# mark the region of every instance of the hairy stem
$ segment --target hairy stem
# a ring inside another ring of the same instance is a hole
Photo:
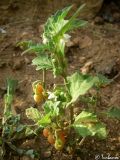
[[[45,89],[46,85],[46,69],[43,69],[43,86]]]
[[[72,105],[71,104],[69,112],[70,113],[70,117],[71,125],[74,121],[74,106]],[[68,85],[68,81],[65,74],[64,74],[63,78],[64,76],[64,82],[68,92],[70,95],[70,93]]]

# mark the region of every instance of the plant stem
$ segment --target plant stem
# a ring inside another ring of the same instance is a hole
[[[64,80],[64,83],[69,94],[68,82],[66,76],[63,76]]]
[[[71,125],[74,121],[74,108],[72,104],[70,107],[70,117]],[[70,96],[70,92],[68,86],[68,81],[65,74],[64,74],[63,78],[64,76],[64,82],[66,87],[69,94]]]
[[[45,89],[46,85],[46,69],[43,69],[43,86]]]
[[[70,116],[71,124],[73,124],[74,120],[74,108],[72,104],[70,107]]]

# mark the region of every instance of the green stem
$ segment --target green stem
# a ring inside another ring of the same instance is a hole
[[[69,114],[70,112],[70,119],[72,125],[74,121],[74,108],[72,104],[70,107]],[[68,85],[68,81],[66,77],[66,74],[64,74],[63,79],[64,77],[64,82],[67,90],[70,96],[70,93]]]
[[[43,86],[45,89],[46,85],[46,69],[43,69]]]

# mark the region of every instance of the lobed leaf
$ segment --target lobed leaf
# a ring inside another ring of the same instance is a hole
[[[32,45],[28,46],[28,47],[22,54],[22,55],[29,52],[30,54],[31,52],[34,53],[32,52],[39,53],[44,53],[47,49],[48,51],[48,46],[44,44],[36,44]]]
[[[64,19],[72,7],[73,6],[69,6],[65,8],[56,12],[56,14],[50,17],[47,21],[44,27],[43,40],[45,42],[50,41],[48,40],[52,40],[53,36],[55,36],[64,25],[67,21],[65,20]]]
[[[36,70],[45,69],[52,69],[52,63],[50,59],[47,57],[49,56],[43,55],[39,56],[38,56],[32,60],[32,64],[34,65],[38,65],[37,66]]]
[[[76,18],[79,14],[79,13],[83,8],[85,5],[83,5],[85,4],[81,5],[78,9],[69,20],[66,21],[66,24],[65,22],[62,28],[61,26],[61,28],[57,34],[56,34],[54,38],[57,39],[58,39],[63,36],[63,34],[67,33],[65,32],[72,30],[70,29],[75,29],[76,27],[75,23],[77,19]],[[84,20],[84,22],[84,23],[83,22],[83,21],[79,21],[79,26],[83,26],[83,24],[85,24],[86,24]]]
[[[107,134],[105,125],[102,123],[98,121],[97,116],[93,113],[85,111],[82,111],[75,119],[75,121],[73,125],[72,125],[77,133],[78,133],[78,135],[83,137],[90,136],[98,136],[100,138],[106,138]]]
[[[75,102],[79,97],[81,95],[82,95],[86,94],[88,90],[94,86],[98,81],[99,80],[98,77],[91,76],[87,75],[82,75],[84,74],[78,73],[77,72],[72,75],[73,76],[68,77],[69,86],[70,92],[72,98],[71,103]]]
[[[61,102],[59,101],[54,102],[50,101],[46,101],[46,102],[43,107],[44,107],[44,109],[47,114],[51,112],[52,116],[52,117],[58,115],[59,115]]]
[[[75,122],[73,123],[85,122],[83,123],[89,122],[93,122],[91,123],[95,122],[98,122],[97,117],[94,113],[89,112],[85,111],[83,111],[76,117],[75,118]]]
[[[38,120],[40,120],[42,116],[41,115],[39,111],[38,110],[38,109],[31,107],[27,109],[26,110],[26,114],[27,118],[33,120],[34,122],[38,122]]]

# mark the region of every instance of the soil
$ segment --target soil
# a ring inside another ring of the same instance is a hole
[[[31,40],[35,42],[41,42],[41,36],[43,29],[43,25],[50,14],[51,15],[56,9],[60,8],[59,3],[52,3],[52,5],[48,5],[47,1],[40,1],[39,2],[31,0],[29,1],[20,0],[22,1],[14,0],[9,1],[5,0],[0,2],[0,69],[0,106],[1,104],[0,112],[2,116],[3,110],[3,97],[6,92],[6,78],[12,77],[18,80],[19,82],[14,103],[16,113],[20,113],[24,115],[25,109],[31,106],[35,106],[32,96],[32,90],[31,83],[34,81],[42,78],[41,72],[35,71],[35,66],[31,66],[31,62],[35,55],[31,54],[21,55],[22,51],[16,44],[21,41],[27,40]],[[101,106],[97,109],[100,111],[104,110],[111,106],[116,106],[120,107],[120,39],[120,21],[118,21],[120,17],[120,12],[115,8],[113,13],[112,11],[113,16],[118,19],[116,21],[111,23],[105,21],[99,17],[89,21],[88,25],[84,29],[80,29],[71,32],[72,38],[69,44],[67,44],[66,55],[68,59],[69,67],[69,74],[77,70],[90,73],[101,73],[107,77],[114,80],[111,84],[105,87],[100,90],[101,100]],[[49,145],[43,137],[36,141],[36,139],[29,140],[29,142],[23,147],[27,146],[28,148],[33,147],[39,149],[41,154],[41,160],[88,160],[101,159],[105,157],[119,157],[120,149],[120,125],[118,120],[112,120],[108,118],[104,118],[103,121],[107,123],[107,127],[109,132],[109,135],[106,140],[99,140],[95,138],[90,138],[86,139],[83,145],[73,157],[65,153],[57,152]],[[54,81],[51,73],[47,73],[47,82],[48,86],[53,85]],[[30,160],[30,158],[14,156],[9,160]],[[27,117],[23,116],[23,122],[26,122],[26,118]],[[60,82],[59,79],[55,79],[56,82]]]

